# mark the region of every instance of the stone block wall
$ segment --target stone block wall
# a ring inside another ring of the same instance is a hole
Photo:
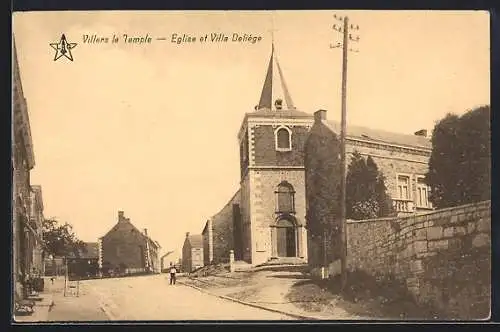
[[[348,269],[353,270],[362,270],[379,279],[394,278],[404,284],[418,303],[435,309],[450,319],[484,319],[489,317],[491,292],[491,201],[486,201],[402,218],[390,218],[360,221],[349,221],[347,226],[348,246]]]
[[[384,174],[386,187],[388,192],[392,198],[398,198],[397,183],[397,178],[398,174],[410,176],[410,199],[415,199],[417,194],[417,178],[425,176],[428,170],[428,163],[430,155],[430,151],[422,151],[370,144],[353,140],[348,140],[346,146],[346,157],[347,165],[350,163],[353,152],[357,151],[364,157],[371,156],[377,165],[380,171]]]
[[[252,245],[251,240],[252,236],[251,223],[251,199],[250,192],[251,184],[254,182],[251,175],[252,172],[248,171],[241,183],[240,195],[241,195],[240,205],[241,221],[242,225],[243,255],[243,260],[249,263],[252,261]]]
[[[102,243],[103,261],[103,265],[113,268],[119,268],[120,264],[124,264],[127,268],[145,268],[145,256],[146,244],[143,235],[136,230],[130,225],[124,225],[114,232],[103,238]]]
[[[234,241],[233,209],[233,204],[240,204],[240,191],[237,191],[235,194],[218,213],[211,218],[213,239],[213,261],[217,263],[220,262],[227,262],[229,259],[229,251],[234,249]]]
[[[304,154],[304,146],[309,128],[307,126],[291,125],[287,125],[292,134],[291,138],[292,150],[284,152],[276,151],[275,142],[275,134],[276,126],[266,125],[253,126],[253,143],[250,147],[253,153],[254,158],[253,159],[255,166],[303,166]],[[285,125],[287,121],[282,121]]]
[[[208,265],[212,263],[213,259],[213,232],[212,221],[210,218],[206,223],[204,229],[202,233],[203,245],[203,251],[204,255],[203,259],[204,261],[204,265]]]
[[[298,256],[307,259],[307,235],[305,227],[305,174],[303,169],[263,169],[261,170],[253,170],[251,173],[252,178],[251,199],[251,209],[252,213],[251,217],[252,243],[252,264],[260,264],[265,262],[271,258],[273,253],[272,245],[271,228],[276,222],[276,191],[278,186],[282,181],[286,181],[292,185],[295,191],[294,199],[295,207],[295,217],[299,227],[297,228],[298,236]]]
[[[191,248],[191,271],[193,271],[204,266],[203,257],[203,248]]]

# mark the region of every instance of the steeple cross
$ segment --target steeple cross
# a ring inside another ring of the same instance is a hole
[[[274,17],[272,14],[272,25],[271,29],[268,30],[268,32],[270,32],[271,36],[272,46],[274,50],[274,32],[279,30],[274,27]]]

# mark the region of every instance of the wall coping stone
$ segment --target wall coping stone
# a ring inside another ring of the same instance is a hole
[[[377,218],[358,220],[348,219],[346,220],[347,224],[351,224],[371,222],[394,221],[398,220],[399,221],[405,221],[411,219],[420,218],[424,216],[428,217],[439,214],[452,211],[459,209],[464,209],[475,207],[487,206],[491,206],[491,200],[485,200],[487,201],[476,202],[458,206],[445,208],[416,214],[412,214],[405,216],[401,216],[387,217]]]

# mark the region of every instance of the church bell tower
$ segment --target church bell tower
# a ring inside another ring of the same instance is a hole
[[[238,136],[240,147],[241,189],[241,207],[243,248],[243,259],[253,264],[260,264],[270,260],[277,260],[285,262],[307,261],[307,237],[305,227],[305,192],[304,145],[308,131],[313,123],[313,115],[297,110],[294,104],[280,65],[273,41],[269,60],[259,101],[253,112],[246,113]]]

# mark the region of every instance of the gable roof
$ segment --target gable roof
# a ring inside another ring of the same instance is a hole
[[[78,258],[87,259],[94,259],[99,257],[99,246],[97,242],[85,242],[86,252],[83,250],[79,250],[78,254]],[[76,255],[75,254],[71,252],[68,256],[75,259]]]
[[[351,138],[360,139],[377,143],[377,142],[389,144],[402,145],[400,146],[428,149],[432,148],[431,142],[427,137],[408,134],[397,133],[381,130],[358,126],[349,125],[347,128],[347,138]],[[336,134],[340,135],[341,129],[340,123],[333,121],[322,121],[326,126]]]
[[[136,231],[144,238],[149,240],[155,247],[160,248],[161,248],[161,246],[158,241],[153,240],[149,235],[146,235],[142,232],[131,222],[129,218],[125,218],[127,219],[117,222],[103,237],[102,235],[101,239],[106,237],[120,228],[120,226],[126,225],[130,227],[130,226]]]
[[[202,248],[203,246],[203,240],[202,235],[198,234],[194,234],[196,235],[189,235],[188,240],[192,248]]]

